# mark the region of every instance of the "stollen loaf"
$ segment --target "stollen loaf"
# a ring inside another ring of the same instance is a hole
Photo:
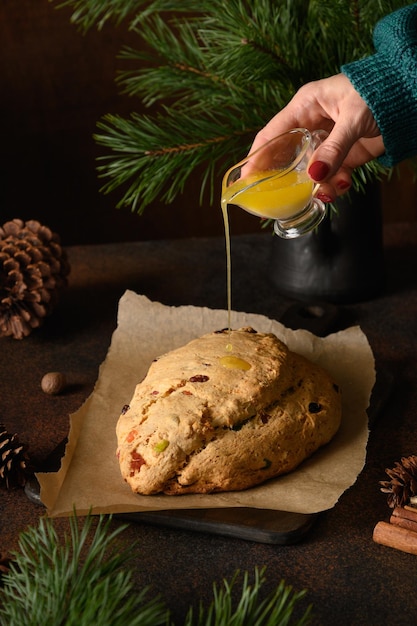
[[[273,334],[256,332],[252,327],[236,330],[225,330],[207,334],[158,358],[152,363],[144,380],[137,385],[132,399],[123,408],[117,423],[117,452],[122,477],[135,493],[146,495],[161,493],[169,494],[206,493],[246,489],[293,470],[320,447],[329,442],[338,430],[341,419],[341,391],[324,369],[292,351]]]

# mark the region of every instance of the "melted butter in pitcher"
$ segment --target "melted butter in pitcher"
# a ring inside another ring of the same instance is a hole
[[[220,364],[225,367],[229,369],[233,369],[248,370],[251,368],[251,364],[246,361],[245,360],[233,355],[226,355],[220,358]]]

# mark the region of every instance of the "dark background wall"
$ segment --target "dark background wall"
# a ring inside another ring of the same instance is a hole
[[[124,43],[137,43],[124,28],[109,25],[99,32],[94,29],[83,35],[70,22],[70,11],[44,0],[3,0],[0,4],[0,112],[1,116],[0,185],[0,223],[15,217],[39,220],[58,232],[65,244],[211,235],[223,232],[221,212],[218,205],[200,207],[198,202],[199,180],[189,186],[187,196],[181,197],[172,205],[155,204],[147,209],[144,216],[133,215],[129,208],[115,209],[119,197],[116,192],[106,197],[99,192],[100,183],[95,172],[96,158],[101,151],[92,138],[98,118],[109,112],[127,115],[133,110],[140,111],[140,103],[135,99],[122,96],[115,85],[116,70],[121,68],[117,55]],[[240,214],[234,221],[235,231],[259,230],[258,219]]]
[[[39,220],[60,234],[64,244],[214,235],[224,233],[219,205],[200,207],[198,201],[199,179],[187,187],[187,195],[168,206],[157,204],[148,208],[141,218],[127,209],[116,209],[118,192],[105,196],[99,192],[100,182],[96,176],[95,161],[100,151],[92,138],[98,118],[109,112],[128,115],[131,110],[140,111],[140,102],[119,94],[115,82],[116,70],[121,66],[116,54],[125,43],[134,43],[125,28],[108,25],[100,32],[93,30],[83,35],[70,22],[70,11],[44,0],[0,0],[0,113],[1,117],[0,182],[0,224],[15,217]],[[416,190],[405,175],[400,185],[392,182],[384,192],[384,215],[386,220],[416,218]],[[261,230],[258,220],[239,211],[232,219],[233,233]]]

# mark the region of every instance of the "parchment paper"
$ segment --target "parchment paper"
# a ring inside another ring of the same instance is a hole
[[[91,395],[78,411],[70,416],[70,429],[68,445],[59,472],[37,474],[41,487],[41,499],[51,517],[72,515],[74,508],[79,515],[89,513],[113,513],[182,508],[252,507],[306,513],[315,513],[331,508],[345,490],[353,484],[364,465],[368,435],[367,407],[375,380],[374,358],[366,337],[358,326],[321,338],[303,330],[289,330],[279,323],[260,315],[232,311],[231,327],[251,326],[260,332],[273,332],[292,349],[327,368],[342,389],[343,399],[342,425],[332,442],[313,455],[293,472],[246,491],[204,495],[162,496],[140,496],[133,493],[121,477],[116,456],[115,427],[123,405],[129,403],[136,385],[145,375],[154,358],[203,334],[227,326],[227,311],[187,306],[169,307],[127,290],[119,302],[118,321],[107,356],[100,368],[98,380]]]

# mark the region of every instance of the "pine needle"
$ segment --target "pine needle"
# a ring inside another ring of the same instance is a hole
[[[95,25],[100,28],[109,20],[118,23],[125,21],[137,40],[137,45],[123,48],[120,54],[121,68],[117,81],[124,93],[140,100],[142,107],[155,107],[151,115],[134,114],[127,120],[110,113],[98,122],[97,143],[107,151],[98,162],[98,174],[104,180],[103,193],[117,190],[121,197],[117,206],[127,206],[140,213],[156,200],[170,203],[180,194],[185,192],[188,179],[196,173],[201,177],[200,201],[207,197],[212,204],[214,183],[222,177],[225,167],[244,155],[256,132],[279,110],[285,106],[302,84],[337,73],[342,64],[373,53],[372,33],[376,22],[385,15],[409,2],[398,0],[291,0],[184,0],[180,3],[170,0],[58,0],[58,6],[73,7],[72,21],[85,31]],[[369,182],[387,174],[388,170],[375,161],[357,169],[353,187],[360,191]],[[122,69],[127,61],[131,69]]]
[[[308,607],[300,618],[294,618],[294,610],[305,595],[306,591],[296,592],[282,580],[274,591],[265,597],[262,597],[263,586],[265,582],[265,568],[256,568],[254,582],[250,585],[248,573],[244,573],[240,596],[236,588],[240,572],[236,572],[231,581],[223,580],[223,587],[213,586],[213,601],[206,610],[201,603],[196,617],[192,607],[188,613],[183,626],[286,626],[290,624],[301,626],[307,626],[312,621],[311,606]]]
[[[92,518],[88,516],[80,531],[76,517],[70,518],[70,535],[61,543],[51,520],[41,519],[38,528],[31,527],[20,535],[19,548],[11,562],[9,572],[3,576],[4,588],[0,590],[0,625],[5,626],[85,626],[96,624],[103,626],[157,626],[167,623],[167,611],[158,597],[147,599],[149,589],[145,588],[140,594],[133,593],[131,573],[123,568],[129,557],[127,551],[119,554],[111,550],[114,541],[124,527],[118,527],[115,531],[110,530],[111,519],[101,516],[94,531]]]
[[[51,519],[41,519],[37,528],[31,527],[21,534],[18,549],[12,556],[8,572],[4,574],[2,580],[4,587],[0,591],[0,625],[5,626],[89,626],[94,623],[100,626],[176,626],[171,621],[170,612],[159,595],[149,599],[150,590],[148,586],[138,593],[133,589],[131,573],[126,567],[131,553],[130,549],[119,553],[115,551],[114,540],[126,527],[122,525],[111,531],[111,517],[100,516],[94,529],[92,516],[87,516],[81,526],[74,515],[70,520],[70,533],[60,540]],[[266,596],[262,593],[265,580],[265,568],[255,568],[254,580],[251,585],[248,573],[244,573],[240,596],[238,587],[239,571],[228,582],[225,578],[222,586],[213,585],[213,601],[206,609],[201,602],[196,613],[189,607],[183,626],[306,626],[311,623],[311,605],[299,619],[293,613],[305,596],[306,591],[296,592],[282,580],[273,592]]]

